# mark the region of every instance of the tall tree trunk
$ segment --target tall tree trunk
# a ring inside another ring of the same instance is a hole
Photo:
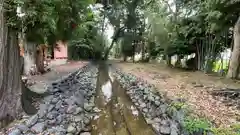
[[[0,3],[0,104],[0,124],[0,128],[7,125],[7,124],[18,116],[22,110],[21,103],[21,88],[20,57],[20,49],[18,45],[17,37],[17,33],[12,31],[12,30],[7,28],[4,16],[2,4],[3,4],[3,0],[1,0]]]
[[[35,68],[36,63],[35,59],[36,55],[36,44],[34,43],[28,42],[24,42],[24,73],[25,75],[29,75],[31,74],[31,70],[33,66]]]
[[[142,63],[145,59],[145,40],[141,42],[141,50],[142,56],[141,57]]]
[[[127,56],[125,54],[123,57],[123,61],[126,62],[127,60]]]
[[[175,67],[179,68],[183,67],[181,65],[181,58],[178,54],[177,56],[177,60],[175,64]]]
[[[171,56],[170,55],[166,55],[166,60],[167,66],[172,67],[171,60]]]
[[[239,71],[240,59],[239,60],[240,56],[240,15],[235,25],[234,30],[234,45],[232,53],[230,62],[228,72],[226,76],[228,78],[237,78],[238,76]]]
[[[114,34],[110,47],[106,49],[105,55],[104,56],[104,60],[107,60],[108,58],[108,56],[110,52],[113,47],[115,42],[117,42],[120,36],[120,32],[121,32],[126,28],[123,27],[119,28],[121,27],[117,26],[113,29],[115,29],[114,32]]]
[[[55,43],[53,44],[51,44],[51,59],[54,59],[54,53]]]
[[[36,63],[37,71],[41,73],[42,74],[45,72],[44,67],[44,58],[43,53],[41,49],[39,49],[37,50],[36,59]]]
[[[0,128],[4,127],[13,120],[17,118],[21,113],[24,109],[29,115],[32,110],[32,114],[37,112],[36,111],[36,110],[28,100],[24,100],[23,96],[24,96],[23,92],[28,90],[22,89],[25,87],[22,82],[21,80],[20,55],[20,49],[18,43],[17,37],[17,33],[13,30],[7,27],[5,18],[5,14],[3,10],[3,6],[4,0],[0,0]],[[33,109],[29,111],[27,109]],[[34,93],[32,92],[27,92],[30,93]],[[30,94],[33,95],[35,94]]]
[[[132,60],[134,64],[135,61],[135,51],[136,45],[136,41],[134,39],[133,44],[133,48],[132,52],[133,50],[132,55]]]

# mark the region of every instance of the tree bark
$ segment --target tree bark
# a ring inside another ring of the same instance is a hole
[[[116,31],[113,37],[110,47],[108,48],[107,49],[104,56],[104,60],[107,60],[108,58],[109,53],[113,47],[115,42],[119,39],[120,35],[120,31],[121,32],[126,28],[123,27],[119,28],[121,27],[116,27],[115,30]]]
[[[240,15],[235,25],[234,30],[234,44],[232,53],[230,62],[228,72],[226,76],[226,78],[231,78],[236,79],[238,76],[239,71],[240,59],[239,60],[240,56]]]
[[[32,67],[35,67],[36,63],[35,59],[36,55],[36,44],[29,42],[24,42],[24,74],[27,75],[31,75],[31,71]]]
[[[37,47],[36,59],[36,63],[37,71],[41,73],[42,75],[45,71],[44,66],[45,54],[46,56],[45,49],[45,45],[42,44]]]
[[[21,102],[21,83],[20,62],[20,49],[18,45],[17,37],[17,33],[12,30],[7,28],[2,7],[1,7],[0,8],[0,33],[1,31],[0,38],[0,119],[1,123],[0,124],[0,128],[7,125],[10,122],[19,116],[20,112],[22,111]],[[2,4],[3,3],[0,3],[0,7]]]
[[[4,0],[0,0],[0,128],[4,127],[19,116],[23,111],[23,110],[27,111],[28,108],[32,109],[36,114],[36,110],[28,100],[24,100],[23,95],[24,91],[26,91],[23,84],[21,80],[20,55],[20,49],[18,43],[18,39],[17,32],[16,32],[10,28],[7,27],[5,17],[5,13],[3,9],[3,6]],[[30,111],[26,112],[30,114]],[[34,93],[32,92],[27,92],[30,93]],[[30,94],[33,95],[35,94]]]
[[[41,73],[42,74],[45,72],[44,67],[44,58],[42,54],[42,51],[41,53],[39,49],[37,52],[36,63],[37,71]]]

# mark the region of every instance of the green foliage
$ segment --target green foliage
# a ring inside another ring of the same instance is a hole
[[[105,42],[106,37],[102,35],[103,34],[99,31],[99,27],[97,24],[99,21],[91,17],[93,15],[89,15],[90,18],[86,18],[86,22],[85,22],[78,26],[74,32],[73,31],[73,35],[71,38],[69,42],[69,46],[70,50],[69,51],[70,59],[78,59],[82,58],[87,59],[100,59],[102,58],[102,54],[104,51],[107,43]]]
[[[11,9],[8,18],[8,23],[13,27],[21,28],[22,23],[28,41],[39,43],[44,43],[46,38],[51,44],[57,41],[57,40],[61,40],[66,41],[70,39],[75,28],[74,29],[73,25],[79,25],[89,13],[90,9],[86,8],[93,2],[90,0],[86,0],[82,1],[76,0],[40,0],[36,1],[30,0],[10,0],[5,4],[7,9]],[[17,6],[20,6],[25,14],[22,18],[16,17],[16,10]],[[22,29],[18,29],[19,31]]]
[[[182,109],[186,109],[186,104],[182,102],[173,102],[173,104],[172,102],[170,106],[176,108],[178,110]]]
[[[198,132],[202,130],[204,131],[208,131],[210,127],[211,126],[209,122],[205,119],[194,118],[189,116],[190,117],[185,118],[184,123],[184,128],[191,134]]]

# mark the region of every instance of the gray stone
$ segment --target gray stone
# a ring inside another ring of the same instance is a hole
[[[36,135],[33,133],[25,133],[27,134],[23,134],[26,135]],[[46,135],[45,133],[44,135]]]
[[[169,135],[179,135],[179,130],[177,124],[178,123],[172,122],[171,122],[170,126],[171,130],[171,134]]]
[[[159,101],[155,101],[155,105],[160,106],[161,102]]]
[[[177,110],[173,110],[173,116],[175,119],[177,121],[182,124],[184,123],[184,119],[185,115],[184,111],[182,109],[180,110],[175,111]]]
[[[75,104],[74,103],[74,101],[70,98],[68,98],[64,100],[64,104],[71,105]]]
[[[159,107],[161,111],[161,113],[166,113],[167,111],[168,106],[165,104],[160,105]]]
[[[63,107],[62,107],[58,109],[58,112],[62,114],[64,114],[66,112],[67,108]]]
[[[30,130],[26,125],[18,125],[17,127],[20,131],[24,133]]]
[[[93,129],[92,128],[89,124],[88,126],[84,126],[82,129],[83,132],[89,132]]]
[[[80,133],[80,135],[91,135],[91,133],[89,132],[82,132],[84,133]]]
[[[64,117],[64,115],[58,115],[56,119],[57,121],[57,123],[61,123],[63,121]]]
[[[153,123],[152,126],[156,133],[159,133],[160,131],[160,124],[158,123]]]
[[[148,118],[145,118],[148,125],[149,124],[150,125],[155,123],[152,119]]]
[[[30,127],[37,123],[38,119],[38,115],[36,114],[31,117],[30,118],[26,123],[27,126]]]
[[[72,114],[76,114],[75,115],[80,113],[83,112],[83,108],[81,107],[77,107],[74,113]]]
[[[87,111],[91,111],[93,109],[94,105],[93,103],[84,103],[84,109]]]
[[[67,129],[67,132],[70,133],[75,133],[76,132],[76,128],[72,125],[69,125]]]
[[[66,132],[66,129],[64,129],[64,126],[60,125],[62,126],[56,126],[54,129],[59,132]]]
[[[58,113],[56,112],[51,112],[47,114],[47,118],[51,120],[57,117]]]
[[[54,109],[54,105],[50,104],[48,108],[48,112],[52,111]]]
[[[62,107],[63,102],[60,100],[59,100],[56,105],[55,108],[58,109]]]
[[[162,121],[161,119],[156,117],[156,118],[153,119],[154,122],[159,123]]]
[[[90,119],[89,118],[85,116],[84,118],[83,116],[83,121],[87,126],[90,122]]]
[[[56,97],[54,97],[51,102],[52,104],[56,104],[57,103],[59,99]]]
[[[62,132],[58,132],[53,135],[65,135],[67,134]]]
[[[50,96],[46,96],[44,99],[44,101],[49,103],[49,101],[50,103],[53,98],[53,95],[48,95]]]
[[[147,107],[146,106],[146,103],[142,102],[141,104],[140,102],[140,107],[143,108]]]
[[[69,105],[67,109],[67,113],[71,114],[75,112],[77,107],[76,105]]]
[[[39,118],[42,118],[46,115],[48,107],[47,108],[47,104],[40,104],[39,111],[38,110]]]
[[[74,116],[74,120],[75,122],[79,122],[83,120],[83,116],[79,115],[78,116]]]
[[[53,120],[49,120],[46,122],[50,125],[55,125],[57,121],[55,120],[57,119],[51,119]]]
[[[160,133],[165,134],[163,135],[168,134],[172,133],[171,132],[171,131],[170,127],[164,126],[160,126]]]
[[[16,129],[12,130],[12,131],[7,134],[9,135],[21,135],[21,131],[19,129]]]
[[[143,108],[143,112],[146,113],[148,112],[148,109],[147,108]]]
[[[47,132],[51,134],[55,133],[57,131],[55,129],[49,128],[51,129],[47,129]]]
[[[159,122],[161,122],[161,125],[165,126],[169,126],[169,121],[167,120],[163,120]]]
[[[155,98],[157,101],[161,99],[159,98],[161,97],[157,96]]]
[[[215,135],[213,133],[209,131],[208,133],[207,131],[207,135]]]
[[[43,132],[46,126],[44,122],[40,122],[42,123],[38,123],[34,125],[31,129],[32,130],[35,132],[39,133]]]

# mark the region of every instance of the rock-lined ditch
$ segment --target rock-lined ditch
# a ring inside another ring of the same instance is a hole
[[[96,84],[96,78],[98,70],[96,66],[90,64],[86,66],[64,78],[53,83],[47,90],[50,95],[45,97],[40,105],[39,110],[36,114],[32,116],[25,122],[15,126],[13,130],[10,131],[9,135],[36,135],[40,133],[44,135],[48,135],[52,134],[57,135],[69,135],[86,134],[84,135],[90,134],[89,131],[91,130],[88,125],[89,125],[91,118],[91,112],[93,111],[94,103],[94,99]]]
[[[180,99],[174,100],[170,100],[166,98],[163,94],[156,92],[155,87],[151,85],[139,78],[131,74],[126,74],[121,71],[121,70],[114,68],[112,70],[114,75],[119,82],[126,91],[126,92],[140,112],[144,115],[144,117],[148,124],[152,126],[157,135],[190,135],[190,133],[185,129],[184,128],[184,121],[186,117],[186,113],[184,108],[178,107],[184,103],[184,101]],[[204,132],[208,135],[212,135],[212,133],[208,131],[203,131],[203,130],[200,129],[199,131],[192,133],[192,135],[202,135],[205,133]]]
[[[40,105],[39,110],[36,114],[32,116],[26,121],[14,127],[8,135],[36,135],[41,133],[43,135],[87,135],[112,135],[161,135],[190,135],[184,128],[185,110],[181,108],[182,103],[181,99],[173,101],[168,99],[162,94],[156,92],[155,88],[142,80],[130,74],[125,74],[121,71],[111,66],[110,71],[99,68],[95,65],[90,64],[64,78],[53,83],[47,90],[49,95],[45,97]],[[193,133],[193,135],[203,135],[202,131]]]

